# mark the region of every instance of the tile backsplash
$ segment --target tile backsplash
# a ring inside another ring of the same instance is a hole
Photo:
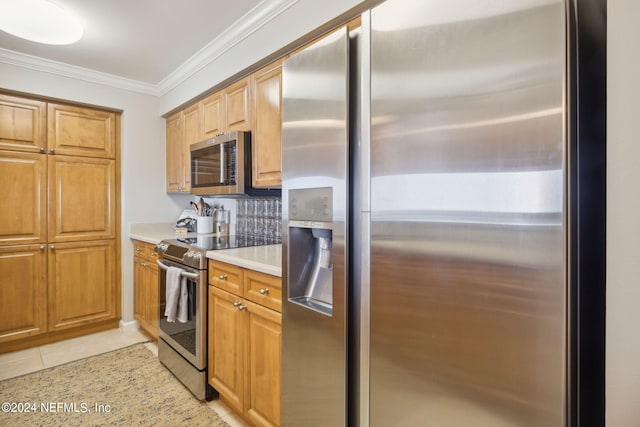
[[[280,198],[244,198],[236,200],[236,233],[241,234],[248,234],[258,236],[263,236],[277,239],[281,239],[282,228],[282,204]]]

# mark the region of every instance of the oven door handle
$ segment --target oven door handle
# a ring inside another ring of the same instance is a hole
[[[181,275],[192,279],[197,279],[201,276],[198,275],[200,274],[187,272],[182,270]],[[163,263],[159,260],[155,261],[157,262],[158,266],[164,270],[166,270],[170,267]]]

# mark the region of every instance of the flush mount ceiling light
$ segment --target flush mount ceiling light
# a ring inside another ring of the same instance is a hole
[[[83,29],[78,20],[74,15],[56,4],[46,0],[0,0],[0,29],[15,36],[35,42],[56,45],[72,44],[76,42],[82,37]]]

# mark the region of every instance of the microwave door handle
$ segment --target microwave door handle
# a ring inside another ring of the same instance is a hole
[[[220,150],[220,182],[222,185],[225,181],[225,171],[226,169],[225,164],[226,166],[225,159],[224,144],[220,143],[222,144],[219,144]]]

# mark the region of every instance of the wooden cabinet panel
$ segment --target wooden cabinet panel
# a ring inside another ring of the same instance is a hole
[[[58,242],[112,238],[116,237],[115,224],[116,214],[116,193],[115,160],[64,156],[48,156],[49,192],[49,242]]]
[[[157,254],[154,249],[154,245],[147,243],[134,240],[134,318],[138,321],[139,327],[157,341],[158,337],[159,308],[158,293],[158,275]]]
[[[49,255],[48,279],[49,285],[49,324],[51,330],[61,330],[102,320],[116,319],[116,282],[115,273],[116,251],[115,240],[102,240],[100,241],[51,244],[48,249]]]
[[[0,244],[4,245],[17,244],[29,244],[46,242],[47,234],[47,156],[40,154],[0,151],[0,197],[3,207],[0,211]]]
[[[0,215],[0,245],[0,332],[1,352],[19,349],[114,327],[119,316],[120,266],[117,257],[119,244],[119,184],[117,180],[120,115],[109,111],[30,100],[0,94],[0,199],[4,202]]]
[[[46,306],[47,296],[47,266],[46,252],[43,245],[22,245],[16,246],[0,247],[0,343],[41,334],[47,331],[47,310]]]
[[[281,312],[281,305],[282,291],[281,278],[252,270],[244,270],[243,274],[244,286],[244,297],[254,302],[277,311]]]
[[[278,61],[253,74],[251,78],[254,103],[253,114],[252,143],[252,179],[254,187],[272,187],[281,185],[281,113],[282,109],[281,98],[281,88],[282,62]]]
[[[208,363],[208,383],[222,395],[227,403],[239,412],[243,412],[244,373],[244,343],[245,317],[243,311],[238,309],[237,305],[239,301],[238,297],[213,286],[209,286],[208,341],[209,348]]]
[[[116,146],[116,137],[115,133],[116,121],[115,113],[100,110],[48,103],[48,143],[49,153],[103,158],[115,158]]]
[[[190,191],[191,172],[190,159],[190,145],[201,141],[200,118],[199,104],[196,104],[184,110],[183,114],[184,120],[184,132],[183,159],[184,157],[183,166],[183,172],[184,176],[183,179],[185,191]]]
[[[200,112],[201,134],[201,140],[212,138],[226,131],[226,111],[224,91],[219,91],[207,97],[199,103]]]
[[[46,146],[46,103],[39,101],[0,94],[0,149],[44,153]]]
[[[248,419],[256,426],[279,426],[281,419],[280,405],[281,383],[281,314],[250,302],[246,302],[248,319],[248,324],[246,336],[248,352],[246,357],[245,410]]]
[[[225,89],[226,103],[226,131],[229,132],[237,130],[250,130],[251,107],[250,98],[250,91],[249,78],[247,77],[229,86]]]
[[[209,273],[208,283],[215,286],[237,295],[243,295],[243,270],[238,266],[217,261],[209,261],[209,266],[208,275]]]
[[[183,192],[188,192],[188,189],[185,189],[184,174],[184,165],[186,161],[184,155],[183,114],[180,112],[171,116],[166,119],[166,190],[168,193]]]

